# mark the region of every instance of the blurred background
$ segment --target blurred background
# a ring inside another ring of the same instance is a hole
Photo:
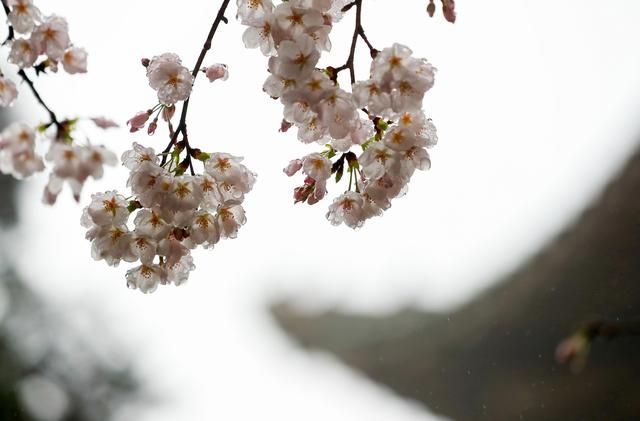
[[[78,219],[91,191],[125,190],[126,170],[119,167],[86,187],[80,206],[64,190],[54,208],[39,204],[45,176],[18,183],[0,177],[0,420],[200,420],[213,418],[287,420],[511,420],[634,419],[640,417],[640,338],[626,337],[594,343],[587,365],[577,374],[553,360],[556,344],[590,318],[625,320],[638,315],[639,236],[640,140],[640,52],[637,48],[640,3],[628,0],[508,1],[459,2],[456,25],[426,15],[427,0],[365,0],[362,22],[373,45],[380,49],[400,41],[439,68],[435,86],[424,102],[439,131],[440,144],[432,151],[432,170],[414,177],[406,196],[395,201],[392,209],[357,232],[330,225],[324,218],[327,201],[309,208],[291,204],[294,183],[280,171],[289,160],[316,150],[296,142],[294,133],[278,134],[282,107],[261,92],[267,62],[258,51],[244,49],[233,5],[227,14],[231,23],[220,28],[205,64],[228,63],[231,78],[222,84],[197,80],[190,108],[189,133],[198,148],[245,156],[245,164],[260,175],[246,202],[248,221],[236,240],[193,254],[197,268],[186,285],[145,295],[125,288],[126,264],[115,269],[93,260]],[[219,2],[113,1],[102,5],[61,0],[39,6],[69,19],[71,38],[89,51],[89,73],[83,76],[49,75],[36,82],[43,96],[60,117],[107,116],[122,124],[136,112],[153,106],[155,94],[149,87],[139,59],[170,51],[179,54],[187,65],[195,61]],[[103,133],[87,131],[87,137],[120,153],[136,141],[161,149],[165,135],[130,134],[123,128]],[[347,55],[354,17],[349,13],[332,31],[333,50],[320,65],[342,65]],[[24,89],[5,123],[19,118],[35,125],[47,117]],[[367,77],[367,52],[362,48],[356,65],[359,78]],[[14,68],[2,68],[11,79]]]

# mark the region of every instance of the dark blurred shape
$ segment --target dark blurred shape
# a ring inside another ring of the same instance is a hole
[[[640,337],[624,336],[593,342],[585,368],[578,375],[553,360],[557,344],[586,321],[601,318],[624,321],[632,319],[640,313],[640,154],[636,153],[630,160],[622,172],[603,193],[595,205],[584,212],[575,224],[499,284],[451,314],[431,314],[409,308],[389,316],[372,317],[347,315],[332,311],[319,315],[304,315],[283,303],[272,309],[282,327],[307,347],[326,349],[336,354],[346,363],[360,370],[374,380],[387,385],[401,395],[423,402],[434,412],[458,420],[625,420],[640,419]]]
[[[59,420],[82,421],[107,421],[124,405],[140,399],[137,381],[129,365],[108,341],[108,333],[97,321],[82,319],[89,323],[89,329],[78,329],[63,312],[43,301],[21,281],[2,251],[10,246],[0,235],[0,421],[54,421]],[[16,222],[17,216],[15,204],[16,180],[0,174],[0,229],[5,229]]]
[[[11,177],[0,174],[0,197],[2,198],[0,201],[0,228],[5,226],[14,225],[17,221],[17,217],[15,205],[16,181]]]

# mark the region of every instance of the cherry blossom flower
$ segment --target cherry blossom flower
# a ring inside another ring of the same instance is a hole
[[[244,44],[246,48],[259,48],[262,53],[266,56],[272,55],[275,51],[275,43],[273,35],[274,25],[274,18],[271,13],[267,13],[262,19],[247,19],[245,24],[249,26],[244,32],[242,38]]]
[[[363,210],[364,204],[363,196],[358,193],[349,191],[336,198],[329,208],[329,210],[326,215],[327,219],[334,225],[338,225],[343,223],[352,228],[358,228],[362,226],[365,219]]]
[[[147,68],[147,76],[149,80],[149,84],[153,89],[157,91],[159,101],[163,104],[167,105],[171,105],[177,102],[186,100],[190,95],[194,78],[189,69],[183,66],[179,58],[174,53],[167,53],[153,58]]]
[[[262,19],[273,10],[273,4],[271,0],[237,0],[238,12],[237,17],[244,23]]]
[[[83,216],[83,226],[89,228],[92,224],[101,226],[110,225],[114,225],[118,226],[126,223],[129,217],[129,212],[127,208],[127,203],[124,197],[115,191],[92,194],[91,203],[85,210]]]
[[[32,128],[23,123],[16,122],[12,124],[3,131],[0,137],[0,172],[13,175],[15,178],[22,179],[30,176],[36,172],[41,172],[44,168],[44,163],[42,157],[35,153],[35,133]]]
[[[37,22],[39,22],[41,18],[41,14],[38,8],[34,6],[32,0],[9,0],[8,4],[11,9],[11,11],[8,16],[8,20],[16,32],[25,34],[31,32],[35,26]]]
[[[150,293],[156,290],[157,287],[161,282],[164,275],[163,270],[159,265],[154,264],[148,265],[144,264],[128,270],[126,274],[127,286],[133,289],[138,289],[144,293]]]
[[[63,67],[66,72],[70,74],[81,73],[87,73],[87,52],[82,48],[72,46],[65,51],[62,57],[62,61]]]
[[[13,105],[14,102],[17,97],[18,92],[15,84],[10,80],[1,76],[0,77],[0,106],[4,107]]]
[[[70,42],[68,31],[68,22],[62,17],[53,15],[46,18],[43,23],[35,28],[31,38],[39,54],[45,54],[51,59],[57,61],[63,58],[65,51],[69,46]]]
[[[33,42],[29,39],[16,39],[12,42],[8,60],[12,63],[21,68],[27,68],[32,66],[35,62],[38,56],[38,52]]]
[[[315,47],[314,39],[307,35],[303,34],[291,41],[287,40],[282,41],[277,48],[278,53],[278,57],[271,57],[269,66],[273,73],[284,78],[297,79],[302,79],[310,75],[313,71],[321,55]]]

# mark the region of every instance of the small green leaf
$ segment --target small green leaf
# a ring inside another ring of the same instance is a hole
[[[138,209],[142,208],[142,206],[140,202],[136,200],[131,200],[133,201],[129,201],[127,208],[130,213],[131,213]]]

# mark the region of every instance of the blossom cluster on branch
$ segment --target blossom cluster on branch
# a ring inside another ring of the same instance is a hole
[[[69,185],[75,199],[79,200],[83,185],[89,177],[102,178],[104,165],[115,165],[118,157],[103,146],[77,142],[75,132],[80,119],[76,118],[60,120],[40,95],[26,71],[33,71],[36,77],[49,71],[56,73],[60,65],[69,74],[83,73],[87,72],[87,53],[83,48],[75,46],[70,40],[66,18],[55,15],[45,15],[29,0],[1,0],[8,19],[8,36],[3,44],[11,48],[7,60],[18,68],[17,75],[31,91],[37,101],[47,112],[49,121],[34,127],[22,122],[15,122],[3,130],[0,136],[0,172],[10,174],[19,179],[27,177],[46,168],[45,159],[52,168],[43,195],[43,203],[54,204],[65,182]],[[19,93],[15,83],[0,72],[0,106],[11,106]],[[115,127],[115,123],[103,118],[88,119],[101,128]],[[44,157],[37,151],[41,140],[51,140],[49,148]]]
[[[375,49],[365,34],[361,20],[362,0],[350,2],[323,0],[290,0],[274,5],[271,0],[238,0],[238,18],[247,28],[242,39],[248,48],[259,48],[268,58],[269,75],[263,86],[264,91],[283,104],[282,132],[295,125],[300,142],[326,145],[324,150],[292,160],[283,171],[291,177],[301,169],[305,177],[302,185],[294,189],[294,201],[314,204],[323,199],[327,192],[327,182],[335,173],[335,181],[340,182],[346,169],[349,174],[348,189],[334,199],[326,215],[331,224],[360,228],[368,218],[380,215],[391,206],[391,200],[406,193],[407,185],[416,169],[425,170],[431,166],[427,149],[437,143],[436,127],[424,114],[422,103],[425,93],[433,86],[435,69],[426,60],[413,57],[411,49],[397,43],[380,51]],[[344,66],[317,68],[321,54],[331,49],[329,36],[333,25],[349,9],[356,9],[355,27],[349,56]],[[355,46],[360,38],[369,48],[372,61],[368,80],[356,81],[354,64]],[[351,91],[342,88],[338,82],[338,74],[347,69],[350,75]]]
[[[127,199],[116,191],[105,192],[93,195],[91,204],[85,209],[81,223],[87,229],[86,238],[92,242],[92,257],[115,267],[121,261],[141,263],[126,272],[127,286],[148,293],[165,284],[180,285],[188,279],[189,274],[195,267],[190,251],[200,246],[211,248],[221,240],[237,238],[239,228],[246,223],[245,211],[242,205],[246,194],[251,192],[257,176],[241,163],[243,159],[224,152],[205,152],[195,147],[187,132],[187,112],[194,82],[199,73],[204,73],[210,82],[228,79],[227,65],[217,63],[202,68],[203,59],[211,46],[211,41],[219,23],[225,21],[224,12],[229,0],[225,0],[213,24],[204,47],[193,69],[189,70],[175,53],[165,53],[142,61],[150,87],[156,91],[158,103],[147,110],[138,112],[127,123],[133,133],[146,127],[148,135],[155,135],[159,123],[167,124],[169,143],[161,153],[136,143],[122,157],[122,162],[130,171],[128,182],[132,195]],[[176,104],[182,102],[180,119],[175,127],[172,121],[175,115]],[[133,231],[128,228],[127,222],[135,212]],[[193,161],[202,162],[203,172],[197,172]]]
[[[321,145],[319,149],[290,161],[283,171],[290,177],[302,172],[302,183],[293,190],[294,203],[316,204],[326,197],[331,179],[346,184],[328,207],[327,218],[332,224],[360,228],[368,218],[382,214],[396,197],[402,196],[416,170],[429,170],[431,162],[427,149],[438,143],[435,126],[422,109],[424,96],[434,85],[435,68],[424,59],[415,57],[410,49],[399,42],[378,51],[367,37],[362,22],[363,0],[284,0],[276,4],[271,0],[236,0],[238,21],[247,27],[242,37],[247,48],[258,48],[267,58],[268,74],[262,90],[282,104],[284,114],[280,127],[282,133],[294,128],[301,143]],[[189,104],[198,75],[202,72],[210,82],[228,79],[228,67],[222,63],[203,64],[220,23],[229,23],[225,16],[230,0],[222,1],[193,69],[185,66],[177,54],[170,52],[142,59],[148,84],[158,96],[155,104],[134,114],[127,122],[130,132],[167,133],[167,146],[159,151],[136,142],[121,157],[123,165],[130,171],[127,185],[131,192],[126,195],[114,190],[94,194],[81,219],[95,259],[116,267],[121,261],[139,264],[126,272],[127,286],[148,293],[165,284],[182,285],[195,267],[191,253],[196,247],[211,248],[224,238],[235,238],[246,219],[243,203],[257,176],[242,163],[243,159],[224,152],[206,152],[195,146],[186,129]],[[70,41],[66,19],[55,15],[44,16],[31,0],[1,0],[7,18],[9,62],[17,66],[17,75],[49,116],[49,121],[33,127],[24,123],[13,123],[0,134],[0,172],[23,178],[45,169],[45,159],[52,167],[43,198],[44,203],[53,204],[65,183],[69,185],[76,201],[87,178],[101,178],[104,165],[116,165],[118,157],[104,147],[76,141],[80,118],[59,119],[41,96],[27,70],[36,76],[62,68],[70,74],[87,72],[87,52]],[[330,31],[351,10],[356,18],[348,56],[341,66],[317,67],[322,55],[331,51]],[[358,41],[365,43],[372,60],[366,78],[356,78],[355,57]],[[0,106],[12,105],[19,91],[14,82],[0,73]],[[452,23],[455,19],[454,0],[442,0],[444,17]],[[105,118],[86,119],[103,130],[118,125]],[[37,151],[40,138],[52,141],[43,158]],[[350,84],[341,85],[338,78],[347,70]],[[432,0],[426,10],[432,16],[436,10]]]
[[[204,173],[196,175],[183,175],[172,162],[176,163],[173,158],[168,161],[169,165],[161,166],[157,155],[153,149],[134,143],[133,148],[122,155],[123,164],[131,171],[127,184],[131,189],[133,199],[129,200],[115,191],[94,194],[91,203],[84,211],[81,224],[88,229],[86,238],[92,242],[92,257],[97,260],[103,260],[114,267],[122,260],[129,262],[140,261],[140,265],[128,271],[126,277],[128,287],[151,293],[160,284],[172,283],[178,286],[188,279],[189,272],[195,267],[189,251],[201,245],[205,248],[212,248],[222,238],[235,238],[241,225],[246,221],[245,212],[241,205],[245,194],[251,190],[256,177],[241,162],[240,158],[223,153],[212,154],[206,160]],[[127,222],[135,211],[134,229],[130,231]]]

